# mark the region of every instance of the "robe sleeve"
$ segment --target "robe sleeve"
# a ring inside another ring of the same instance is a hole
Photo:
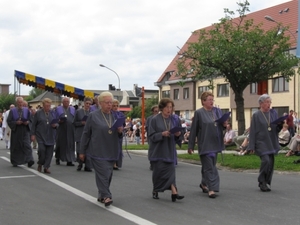
[[[7,118],[7,124],[10,128],[13,132],[14,131],[16,130],[16,126],[17,126],[16,122],[13,118],[13,113],[11,109]]]
[[[80,144],[80,148],[78,153],[81,154],[86,154],[87,148],[88,150],[89,143],[91,139],[92,131],[92,121],[93,117],[90,113],[89,117],[88,117],[85,125],[83,131],[81,138]]]

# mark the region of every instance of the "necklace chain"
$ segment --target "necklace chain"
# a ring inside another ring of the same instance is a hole
[[[270,126],[270,113],[269,111],[269,116],[268,121],[264,113],[260,110],[266,121],[268,125],[269,128]]]
[[[165,126],[168,131],[170,130],[170,119],[168,122],[168,126],[167,123],[164,117],[163,118]]]
[[[102,111],[103,110],[100,110],[102,114],[102,115],[104,118],[109,128],[111,128],[111,123],[112,123],[111,119],[111,115],[109,112],[109,123],[108,120],[107,121],[106,117]]]

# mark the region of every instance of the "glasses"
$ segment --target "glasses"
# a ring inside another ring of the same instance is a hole
[[[91,105],[91,103],[87,102],[84,104]]]
[[[214,99],[207,99],[206,101],[214,102]]]

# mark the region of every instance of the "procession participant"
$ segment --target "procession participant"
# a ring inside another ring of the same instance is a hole
[[[31,137],[32,142],[36,141],[38,144],[38,163],[37,161],[38,166],[37,169],[40,173],[42,170],[42,165],[44,168],[43,172],[49,174],[51,173],[49,169],[51,164],[54,149],[55,141],[56,129],[55,129],[58,125],[55,121],[55,116],[53,111],[51,111],[51,105],[52,101],[48,98],[44,98],[42,101],[43,108],[36,112],[32,122]]]
[[[30,139],[30,128],[29,124],[30,116],[30,112],[28,108],[23,106],[23,97],[16,97],[16,103],[17,107],[12,108],[9,113],[7,120],[7,123],[11,130],[10,137],[11,135],[10,157],[12,165],[15,167],[22,164],[28,163],[28,167],[31,167],[34,163],[31,146]]]
[[[90,113],[83,131],[81,140],[80,153],[79,157],[83,161],[86,156],[90,157],[92,166],[95,171],[96,184],[98,189],[98,201],[108,206],[112,204],[112,195],[110,191],[110,187],[113,171],[113,166],[118,157],[119,139],[123,134],[123,127],[122,125],[114,129],[112,127],[113,123],[118,117],[112,112],[113,96],[110,92],[102,92],[98,97],[99,103],[102,108]]]
[[[92,171],[91,166],[90,159],[86,157],[84,162],[79,159],[79,154],[80,142],[83,130],[86,123],[87,118],[90,113],[90,107],[92,103],[92,99],[87,97],[88,98],[84,98],[84,103],[83,108],[78,109],[75,114],[75,117],[73,123],[75,127],[75,137],[76,147],[77,161],[79,164],[77,168],[77,171],[81,171],[83,164],[85,164],[84,171],[90,172]]]
[[[117,170],[122,167],[123,159],[123,152],[122,148],[123,140],[123,135],[119,140],[118,158],[118,159],[115,163],[113,169],[116,170]],[[123,113],[119,111],[119,106],[120,104],[118,100],[117,99],[113,99],[112,111],[118,116],[116,117],[125,117]],[[125,123],[124,126],[125,128]]]
[[[251,131],[249,137],[249,143],[248,150],[254,150],[256,154],[260,157],[261,161],[260,169],[258,179],[259,187],[262,192],[267,192],[271,191],[270,187],[272,179],[274,168],[274,156],[279,152],[280,148],[278,139],[277,124],[272,122],[278,119],[277,112],[273,109],[271,109],[271,98],[268,94],[264,94],[259,97],[258,101],[260,109],[253,114],[250,127],[251,127]]]
[[[149,149],[149,159],[153,168],[152,177],[153,186],[153,190],[152,195],[153,199],[159,199],[158,192],[163,192],[166,190],[172,190],[171,199],[174,203],[176,200],[180,200],[185,197],[178,195],[176,183],[175,167],[177,162],[176,146],[176,142],[178,139],[182,139],[182,131],[181,122],[179,117],[172,115],[174,107],[174,101],[168,98],[164,98],[160,100],[158,107],[161,113],[156,115],[151,119],[149,128],[148,129],[149,135],[148,135],[151,141],[151,145]],[[172,132],[172,128],[179,128],[179,130]]]
[[[62,106],[58,106],[55,111],[56,111],[56,117],[59,121],[58,120],[59,125],[57,129],[57,138],[56,142],[55,151],[56,164],[58,165],[60,164],[60,160],[64,162],[65,161],[67,161],[67,166],[76,166],[72,163],[75,162],[75,144],[74,135],[75,129],[73,123],[74,118],[75,114],[75,108],[72,106],[70,106],[70,100],[67,96],[62,99]]]
[[[223,134],[223,130],[227,125],[227,120],[218,122],[217,121],[221,119],[222,113],[219,108],[214,107],[214,95],[210,92],[203,92],[201,96],[201,102],[203,107],[195,111],[189,137],[188,152],[190,155],[194,151],[194,147],[197,141],[198,149],[198,153],[201,161],[202,167],[201,171],[202,177],[201,183],[199,185],[203,192],[204,193],[208,193],[209,198],[217,198],[215,192],[219,192],[220,180],[218,170],[216,166],[217,160],[217,154],[224,150]]]

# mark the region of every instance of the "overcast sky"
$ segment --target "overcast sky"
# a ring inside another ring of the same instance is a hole
[[[84,1],[72,0],[0,0],[0,84],[11,84],[10,93],[14,92],[14,69],[83,89],[102,90],[107,90],[110,83],[118,87],[118,77],[111,71],[98,65],[101,63],[114,70],[120,76],[120,85],[122,90],[133,90],[133,83],[146,89],[159,89],[153,85],[172,60],[178,51],[177,46],[182,47],[193,31],[211,25],[224,16],[224,7],[236,11],[238,0],[117,0],[88,0]],[[249,0],[251,13],[256,11],[288,1],[289,0]],[[21,94],[28,94],[30,87],[21,84]]]

